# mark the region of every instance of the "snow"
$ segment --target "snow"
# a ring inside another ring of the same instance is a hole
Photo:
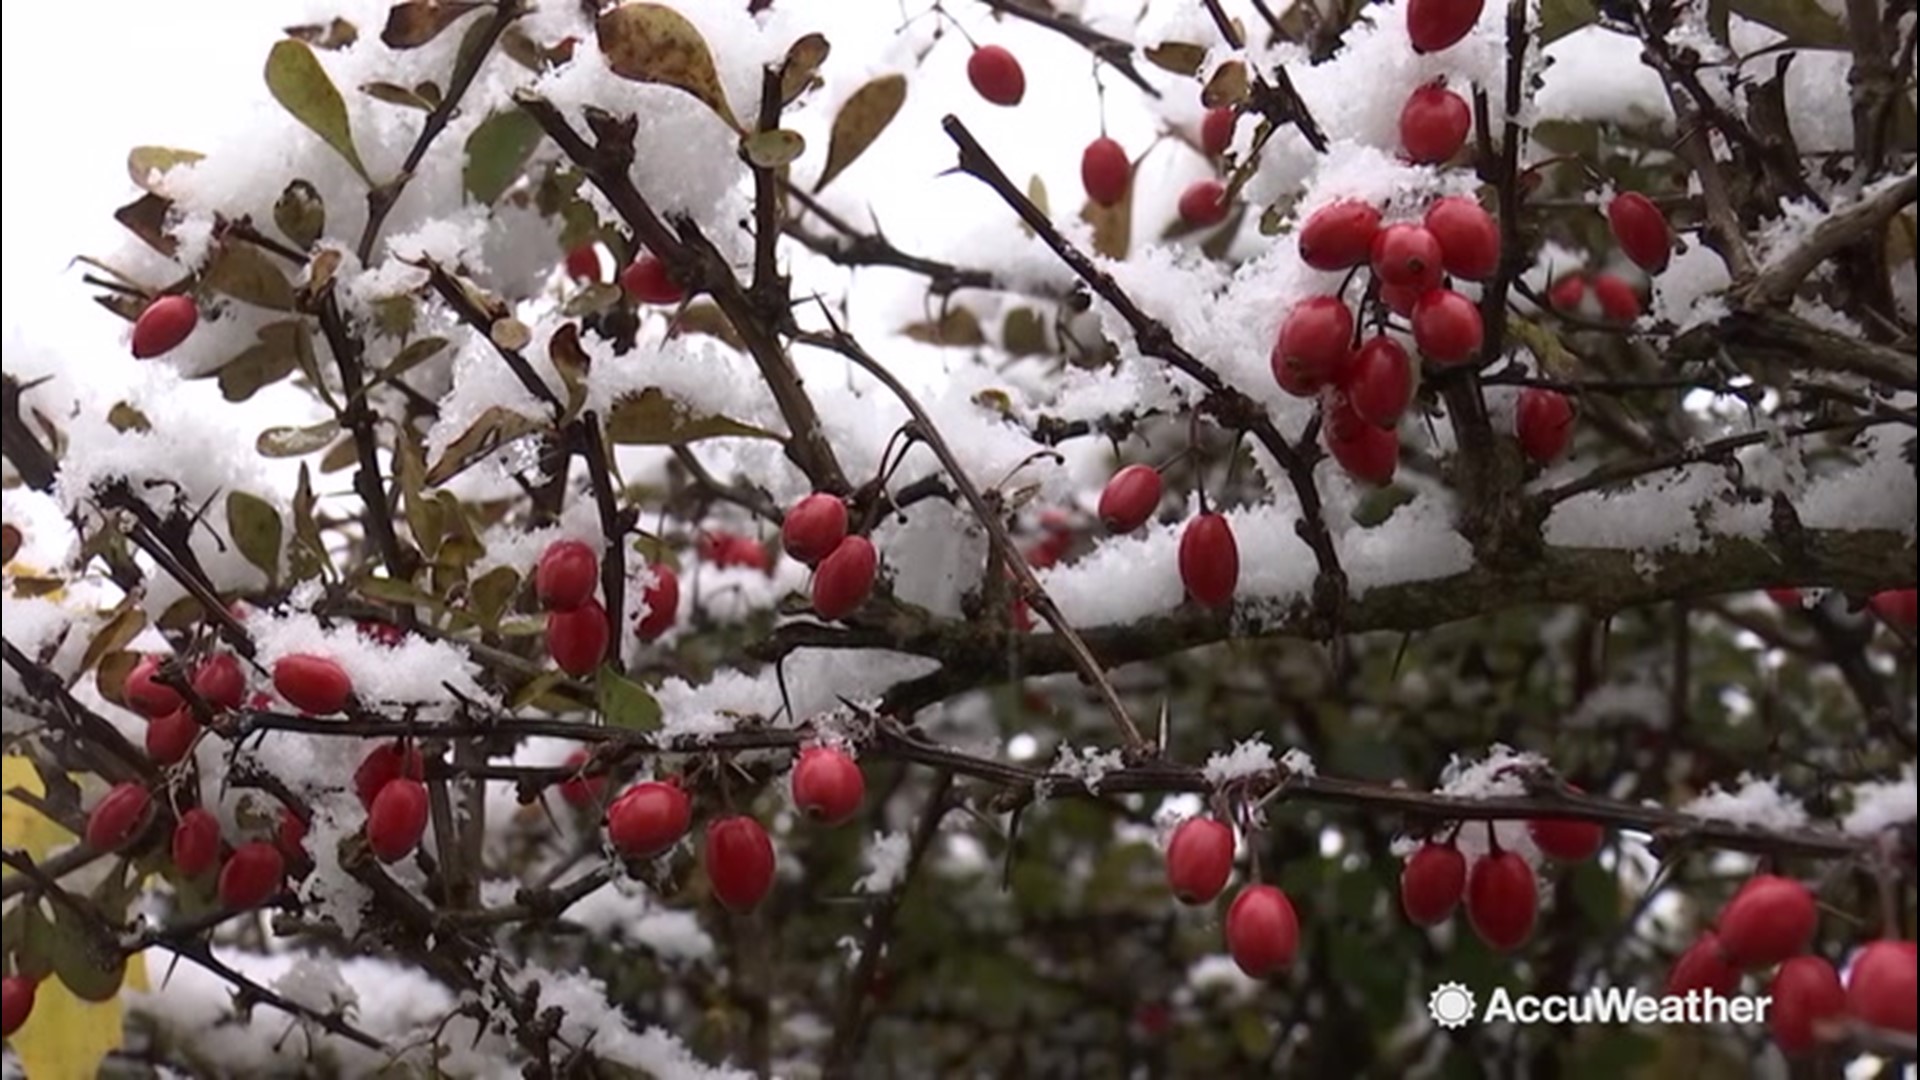
[[[1203,767],[1203,774],[1207,781],[1217,788],[1237,780],[1265,777],[1274,773],[1276,766],[1272,749],[1263,738],[1257,736],[1238,742],[1232,750],[1212,754]]]
[[[1765,829],[1786,830],[1804,827],[1808,821],[1807,812],[1799,799],[1782,792],[1777,778],[1765,778],[1743,773],[1737,788],[1728,790],[1715,785],[1706,792],[1680,807],[1679,812],[1690,816]]]
[[[1062,742],[1048,771],[1054,782],[1073,779],[1085,785],[1089,791],[1097,793],[1101,782],[1107,774],[1122,769],[1124,765],[1124,753],[1118,749],[1102,750],[1090,747],[1076,748]]]
[[[881,895],[892,891],[905,878],[911,854],[911,837],[905,832],[896,831],[874,834],[863,855],[866,872],[854,885],[854,891],[873,895]]]
[[[1855,835],[1870,835],[1914,821],[1916,816],[1916,786],[1914,765],[1908,762],[1898,778],[1884,781],[1872,781],[1854,785],[1851,790],[1851,808],[1842,820],[1841,826],[1847,833]]]

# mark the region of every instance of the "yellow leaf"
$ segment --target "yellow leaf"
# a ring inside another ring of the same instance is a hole
[[[93,1080],[105,1055],[121,1046],[124,1008],[118,997],[98,1004],[81,1001],[54,977],[39,984],[33,1014],[24,1027],[8,1040],[32,1080]],[[62,827],[12,798],[0,799],[0,834],[7,849],[23,849],[36,860],[76,839]],[[21,789],[37,796],[45,791],[38,774],[27,758],[9,755],[0,760],[0,790]],[[143,955],[129,959],[124,988],[145,991],[148,986]]]

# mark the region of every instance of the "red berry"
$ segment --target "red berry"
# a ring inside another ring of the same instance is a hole
[[[1226,185],[1214,178],[1194,182],[1183,191],[1178,201],[1177,208],[1180,218],[1190,226],[1205,227],[1218,224],[1227,218],[1230,208],[1226,198]]]
[[[1406,287],[1379,283],[1379,298],[1388,310],[1404,318],[1411,316],[1420,297],[1426,290],[1416,286]]]
[[[1344,381],[1350,359],[1355,322],[1351,309],[1335,295],[1311,296],[1295,305],[1282,323],[1270,361],[1276,381],[1283,389],[1297,396],[1308,396],[1330,383]]]
[[[649,858],[668,850],[687,832],[691,822],[691,805],[687,795],[676,785],[658,781],[647,781],[635,785],[621,794],[608,809],[606,820],[606,829],[609,841],[622,855],[631,858]]]
[[[376,796],[389,783],[402,777],[417,780],[424,779],[424,758],[417,746],[397,740],[379,744],[369,751],[357,767],[353,776],[355,792],[363,808],[370,808]]]
[[[842,619],[856,611],[866,600],[872,590],[877,570],[877,551],[872,543],[864,536],[847,536],[820,564],[815,574],[812,589],[813,608],[822,618],[833,620]]]
[[[171,841],[171,855],[175,868],[184,878],[195,878],[211,870],[217,865],[220,853],[221,831],[218,819],[205,808],[195,807],[184,812],[177,821]]]
[[[1550,287],[1548,293],[1548,303],[1556,310],[1569,313],[1576,313],[1583,303],[1587,292],[1587,280],[1585,275],[1580,273],[1572,273],[1557,279]]]
[[[796,805],[810,818],[824,825],[837,826],[849,820],[858,812],[865,795],[864,777],[857,763],[843,751],[829,747],[811,747],[802,751],[791,778],[792,793]]]
[[[1442,250],[1444,270],[1453,276],[1470,280],[1485,280],[1493,277],[1498,269],[1501,250],[1501,239],[1495,219],[1473,197],[1451,196],[1436,201],[1424,214],[1423,225],[1437,240]]]
[[[587,775],[580,771],[589,761],[592,755],[585,749],[577,749],[566,758],[565,766],[577,771],[559,784],[560,796],[570,805],[578,809],[585,809],[599,804],[609,781],[607,774]]]
[[[574,610],[548,612],[546,634],[549,654],[561,670],[576,677],[584,677],[592,673],[606,656],[609,640],[606,610],[598,600],[590,600]]]
[[[1474,862],[1469,875],[1466,903],[1469,922],[1482,941],[1497,951],[1511,951],[1526,941],[1533,931],[1538,901],[1534,871],[1522,857],[1510,851],[1492,851]]]
[[[1124,148],[1110,137],[1102,136],[1088,144],[1083,152],[1081,167],[1083,186],[1090,200],[1098,205],[1110,207],[1120,202],[1126,195],[1131,179],[1131,162]]]
[[[1471,31],[1482,13],[1485,0],[1409,0],[1407,11],[1407,28],[1414,52],[1422,54],[1441,51],[1459,42]]]
[[[1767,968],[1805,951],[1817,928],[1819,918],[1816,901],[1807,887],[1798,881],[1765,873],[1749,880],[1727,904],[1717,920],[1718,938],[1730,961],[1744,969]]]
[[[371,850],[382,862],[391,863],[398,861],[416,848],[425,832],[429,814],[429,796],[426,786],[418,780],[402,778],[391,781],[380,790],[368,811],[366,833]]]
[[[759,822],[747,816],[731,816],[712,821],[707,827],[704,861],[707,876],[715,897],[729,910],[739,913],[750,911],[762,900],[771,887],[775,869],[775,854],[770,838]]]
[[[1063,540],[1050,537],[1025,549],[1025,557],[1028,565],[1035,569],[1045,569],[1056,565],[1065,554],[1070,543],[1070,538]]]
[[[1690,991],[1710,991],[1721,996],[1731,995],[1739,986],[1740,970],[1728,960],[1716,934],[1708,930],[1679,957],[1670,974],[1666,990],[1668,995],[1684,995]]]
[[[808,565],[815,565],[832,552],[846,536],[848,528],[848,512],[846,502],[836,495],[817,492],[802,498],[788,510],[782,524],[782,541],[789,555]]]
[[[131,337],[132,356],[137,359],[147,359],[167,353],[181,344],[194,330],[198,321],[197,306],[191,296],[169,295],[157,298],[148,304],[135,321]]]
[[[1774,603],[1782,608],[1790,610],[1801,610],[1804,606],[1804,597],[1798,588],[1784,587],[1766,589],[1766,594]]]
[[[1230,604],[1239,576],[1239,556],[1236,542],[1230,525],[1225,517],[1216,513],[1199,514],[1188,523],[1181,536],[1178,555],[1179,571],[1188,596],[1204,607],[1223,607]]]
[[[1465,144],[1471,125],[1471,112],[1465,100],[1444,86],[1444,82],[1436,81],[1415,89],[1405,102],[1399,120],[1399,133],[1408,158],[1417,164],[1439,164],[1451,160]]]
[[[1201,141],[1204,152],[1208,155],[1216,157],[1225,153],[1230,148],[1237,120],[1237,113],[1232,107],[1224,106],[1208,110],[1203,119],[1201,129]]]
[[[1615,322],[1630,323],[1638,319],[1642,309],[1639,294],[1629,282],[1617,275],[1606,273],[1600,273],[1593,276],[1591,284],[1594,295],[1604,317]]]
[[[170,766],[178,763],[188,756],[200,731],[200,726],[189,709],[183,707],[173,713],[149,720],[144,741],[148,755],[153,762],[162,766]]]
[[[1362,420],[1381,428],[1393,428],[1409,406],[1413,398],[1415,370],[1407,352],[1397,341],[1385,335],[1377,335],[1366,340],[1354,354],[1346,385],[1346,397],[1353,410]]]
[[[1400,885],[1402,907],[1410,921],[1421,926],[1436,925],[1448,919],[1462,899],[1467,879],[1467,864],[1464,856],[1453,843],[1427,842],[1415,851],[1403,868]]]
[[[1467,361],[1479,350],[1483,342],[1484,328],[1478,308],[1462,294],[1449,289],[1437,288],[1425,292],[1416,304],[1412,316],[1412,328],[1416,346],[1423,355],[1438,364],[1451,365]]]
[[[139,783],[127,782],[116,785],[103,796],[90,813],[86,827],[85,838],[88,845],[98,851],[114,851],[133,840],[147,821],[152,804],[151,794]]]
[[[572,611],[592,598],[598,583],[599,565],[598,555],[590,545],[577,540],[561,540],[550,544],[542,554],[535,570],[536,593],[544,609],[551,611]]]
[[[564,263],[565,272],[569,278],[578,281],[599,282],[603,273],[599,250],[596,244],[590,242],[574,247],[566,253]]]
[[[1290,966],[1298,952],[1299,928],[1296,913],[1286,894],[1275,886],[1256,884],[1242,889],[1230,906],[1225,922],[1225,935],[1230,955],[1245,974],[1253,978],[1261,978]]]
[[[997,45],[988,45],[976,49],[969,58],[967,69],[969,81],[982,98],[994,104],[1008,107],[1018,105],[1024,97],[1025,87],[1024,71],[1016,57],[1004,47]]]
[[[1142,464],[1125,466],[1113,475],[1102,490],[1097,512],[1104,526],[1111,532],[1118,534],[1129,533],[1139,528],[1149,520],[1161,501],[1163,489],[1162,477],[1156,468]]]
[[[679,304],[685,297],[687,292],[672,276],[664,262],[649,252],[643,252],[620,273],[620,284],[629,297],[640,303],[663,305]]]
[[[1324,443],[1337,464],[1353,478],[1374,486],[1383,486],[1391,481],[1397,469],[1400,447],[1397,432],[1361,420],[1344,394],[1333,394],[1326,402],[1322,434]]]
[[[14,975],[0,980],[0,1037],[10,1038],[22,1027],[29,1018],[34,1007],[37,988],[35,980],[22,976]]]
[[[724,531],[717,530],[702,534],[698,547],[701,557],[722,569],[741,567],[766,571],[770,565],[764,545],[751,538]]]
[[[1870,609],[1885,622],[1912,630],[1920,619],[1920,602],[1915,589],[1887,590],[1874,594],[1869,600]]]
[[[244,910],[258,907],[274,897],[281,889],[285,873],[285,861],[279,849],[267,842],[255,841],[240,845],[224,864],[218,879],[217,892],[222,905],[232,910]]]
[[[647,613],[638,619],[635,630],[637,636],[644,641],[654,641],[673,626],[676,620],[679,601],[679,585],[677,573],[665,563],[656,563],[649,568],[653,579],[643,591],[642,597],[647,607]]]
[[[1666,269],[1671,257],[1672,233],[1664,213],[1645,195],[1635,192],[1626,192],[1615,197],[1607,207],[1608,220],[1616,241],[1627,257],[1649,274],[1658,274]]]
[[[1605,830],[1600,824],[1566,819],[1543,818],[1529,821],[1529,831],[1536,845],[1544,855],[1563,863],[1577,863],[1591,859],[1605,842]]]
[[[1231,874],[1235,845],[1234,832],[1228,824],[1211,818],[1194,817],[1182,822],[1173,832],[1166,849],[1166,871],[1169,884],[1176,899],[1185,904],[1196,905],[1210,903],[1223,890]]]
[[[331,658],[308,654],[294,654],[283,657],[274,664],[273,679],[275,690],[291,704],[307,713],[321,715],[339,712],[346,708],[353,693],[352,681],[340,664]]]
[[[1911,941],[1884,939],[1868,944],[1854,960],[1847,983],[1847,1007],[1854,1017],[1872,1026],[1910,1033],[1916,1032],[1916,944]]]
[[[1520,393],[1516,407],[1515,429],[1521,448],[1528,458],[1542,464],[1551,462],[1564,453],[1572,441],[1574,426],[1574,410],[1570,399],[1557,391],[1538,387],[1527,387]]]
[[[237,658],[228,653],[214,653],[201,662],[190,679],[195,691],[212,706],[219,709],[236,710],[242,706],[246,692],[246,676]]]
[[[1384,284],[1424,290],[1437,288],[1444,278],[1444,254],[1436,236],[1424,226],[1402,222],[1385,226],[1376,233],[1369,254],[1371,265],[1375,274]]]
[[[1815,1026],[1842,1018],[1847,1006],[1847,996],[1833,967],[1827,960],[1814,956],[1797,956],[1783,962],[1770,984],[1771,1007],[1768,1016],[1769,1028],[1775,1042],[1785,1056],[1796,1057],[1810,1053],[1820,1042]]]
[[[1325,271],[1344,270],[1367,262],[1381,223],[1381,212],[1370,203],[1352,199],[1341,199],[1321,208],[1308,217],[1299,232],[1297,242],[1301,258],[1308,266]]]
[[[273,844],[287,862],[299,862],[306,858],[304,842],[308,832],[308,823],[291,808],[283,805],[280,810]]]
[[[123,688],[123,698],[129,707],[149,719],[169,714],[181,708],[185,701],[178,692],[158,679],[157,675],[164,658],[157,655],[148,655],[139,660],[126,678]]]

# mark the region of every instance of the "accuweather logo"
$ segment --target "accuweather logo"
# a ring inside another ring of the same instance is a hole
[[[1608,1024],[1667,1025],[1764,1023],[1772,1000],[1767,996],[1725,996],[1712,991],[1692,990],[1680,995],[1651,995],[1630,987],[1599,988],[1575,995],[1512,995],[1503,987],[1494,989],[1483,1008],[1472,990],[1456,981],[1437,985],[1428,996],[1428,1009],[1436,1025],[1452,1030],[1473,1022],[1535,1024]]]

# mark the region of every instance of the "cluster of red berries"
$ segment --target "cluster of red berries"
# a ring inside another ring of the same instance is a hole
[[[1178,569],[1187,595],[1201,606],[1217,608],[1229,605],[1239,579],[1239,551],[1230,523],[1221,513],[1203,512],[1190,519],[1182,533],[1178,551]],[[1164,486],[1157,468],[1135,463],[1114,473],[1101,492],[1097,512],[1105,527],[1114,534],[1129,533],[1143,526],[1160,505]]]
[[[1873,1026],[1912,1033],[1916,1028],[1916,945],[1911,941],[1884,939],[1872,942],[1858,955],[1846,986],[1829,960],[1807,953],[1818,927],[1819,911],[1813,894],[1803,883],[1771,873],[1750,878],[1724,907],[1713,924],[1678,959],[1669,976],[1667,993],[1710,992],[1725,996],[1735,992],[1744,972],[1777,967],[1768,989],[1773,1002],[1768,1019],[1774,1042],[1789,1056],[1805,1055],[1819,1045],[1821,1026],[1850,1016]]]
[[[1234,963],[1251,978],[1262,978],[1288,968],[1297,954],[1300,934],[1297,914],[1285,892],[1275,886],[1256,882],[1241,889],[1229,906],[1224,923],[1224,938]],[[1231,875],[1236,840],[1231,826],[1214,818],[1198,817],[1183,821],[1171,834],[1166,851],[1166,872],[1170,888],[1179,903],[1196,906],[1210,903],[1222,893]]]
[[[1449,919],[1464,900],[1471,929],[1489,948],[1508,952],[1522,945],[1532,934],[1538,911],[1538,889],[1534,869],[1520,854],[1500,847],[1488,824],[1489,850],[1470,865],[1452,839],[1427,841],[1414,851],[1403,867],[1400,886],[1402,908],[1411,922],[1421,926],[1434,926]],[[1548,857],[1564,864],[1582,863],[1596,854],[1606,839],[1603,827],[1590,822],[1554,818],[1529,821],[1529,832],[1536,847]]]
[[[711,820],[706,829],[702,863],[713,894],[728,910],[743,913],[756,907],[773,885],[776,858],[770,838],[759,822],[745,815],[730,815]],[[671,849],[690,830],[693,804],[685,791],[675,782],[655,780],[637,783],[620,794],[607,809],[604,824],[608,841],[622,856],[635,859],[653,858]],[[831,827],[844,823],[857,813],[865,795],[864,777],[854,759],[835,747],[815,746],[802,750],[791,777],[793,801],[810,819]]]
[[[782,543],[789,554],[814,569],[811,593],[813,608],[823,619],[840,620],[855,612],[870,595],[878,573],[878,552],[869,538],[849,532],[848,508],[842,497],[824,492],[813,492],[792,504],[782,521]]]
[[[1637,192],[1625,192],[1610,200],[1606,211],[1611,231],[1622,253],[1649,275],[1658,275],[1669,265],[1674,233],[1663,212],[1652,200]],[[1625,325],[1638,319],[1643,311],[1642,297],[1634,285],[1621,276],[1604,271],[1591,273],[1578,271],[1556,278],[1548,288],[1547,302],[1555,311],[1584,314],[1589,296],[1602,319]]]
[[[595,596],[600,576],[599,555],[582,540],[557,540],[544,551],[535,569],[534,585],[539,602],[547,612],[546,638],[549,654],[561,670],[578,678],[591,674],[608,654],[610,631],[605,607]],[[678,614],[679,585],[676,573],[665,563],[650,566],[651,581],[642,592],[647,611],[635,620],[635,633],[642,641],[653,641],[671,627]]]
[[[139,659],[123,684],[122,698],[131,709],[147,719],[145,746],[150,757],[162,767],[177,764],[188,756],[200,735],[200,722],[181,694],[159,678],[163,657],[150,654]],[[189,681],[193,691],[214,709],[231,710],[240,708],[246,696],[246,679],[238,660],[229,653],[216,653],[199,662]]]
[[[225,851],[218,820],[205,808],[193,807],[178,816],[171,841],[171,853],[177,869],[186,878],[202,877],[218,867],[217,894],[222,905],[233,910],[246,910],[264,904],[280,890],[285,876],[286,860],[277,843],[255,840]],[[129,845],[145,831],[156,811],[151,793],[140,783],[126,782],[114,786],[95,805],[88,817],[84,839],[89,847],[102,852],[115,852]]]

